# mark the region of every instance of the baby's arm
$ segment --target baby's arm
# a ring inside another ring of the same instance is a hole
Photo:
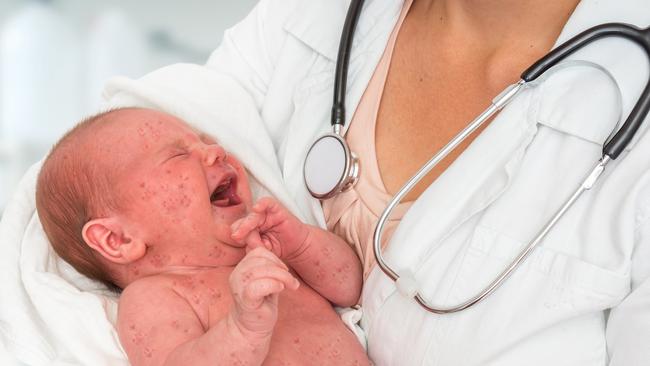
[[[233,239],[241,242],[245,242],[252,247],[263,246],[272,251],[294,269],[308,285],[333,303],[340,306],[350,306],[356,304],[360,295],[362,280],[362,273],[360,261],[353,249],[343,239],[332,233],[311,225],[304,224],[287,210],[284,206],[274,199],[266,197],[261,199],[254,205],[252,213],[233,224]]]
[[[230,276],[230,286],[234,302],[228,314],[209,329],[204,329],[194,310],[189,303],[172,288],[154,279],[146,279],[133,283],[121,294],[118,319],[118,330],[121,342],[132,365],[261,365],[267,355],[273,330],[277,317],[278,294],[286,287],[297,289],[298,281],[292,277],[285,264],[267,250],[261,248],[251,252],[239,263]]]

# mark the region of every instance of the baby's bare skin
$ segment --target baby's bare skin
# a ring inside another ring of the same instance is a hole
[[[225,267],[192,272],[162,275],[141,280],[127,289],[129,295],[134,294],[128,305],[131,310],[126,310],[122,299],[120,306],[120,336],[133,364],[163,364],[166,351],[179,344],[202,336],[227,316],[234,302],[228,286],[228,278],[234,267]],[[303,282],[297,290],[285,290],[279,296],[277,321],[271,337],[269,351],[262,365],[368,365],[367,357],[354,335],[345,327],[329,303]],[[225,347],[221,365],[246,365],[245,360],[240,360]],[[200,365],[185,358],[181,365]],[[207,356],[195,354],[202,361],[207,361]],[[153,323],[150,327],[142,323]]]
[[[86,243],[102,257],[116,281],[124,290],[120,298],[117,333],[132,365],[368,365],[369,361],[357,339],[343,324],[331,305],[348,306],[355,304],[360,294],[361,272],[359,260],[350,246],[334,234],[301,222],[273,198],[264,198],[253,204],[245,170],[236,158],[228,154],[215,142],[172,116],[149,110],[136,109],[118,112],[128,122],[103,129],[98,149],[104,159],[113,159],[115,168],[113,186],[121,199],[119,209],[107,209],[106,216],[91,219],[84,227],[82,234]]]

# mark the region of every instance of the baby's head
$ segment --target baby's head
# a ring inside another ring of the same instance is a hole
[[[111,286],[124,287],[138,278],[174,269],[234,265],[244,254],[244,249],[230,238],[230,225],[245,214],[251,205],[251,195],[245,170],[236,158],[226,153],[214,140],[171,115],[147,109],[125,108],[103,113],[83,121],[63,137],[54,147],[44,162],[37,181],[36,200],[38,213],[45,231],[56,252],[82,274]]]

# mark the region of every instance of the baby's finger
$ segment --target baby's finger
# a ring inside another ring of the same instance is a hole
[[[252,282],[259,279],[270,278],[282,282],[286,288],[295,289],[299,288],[300,283],[287,269],[276,266],[262,265],[248,269],[243,274],[243,282]]]
[[[258,307],[265,297],[275,293],[279,293],[284,290],[285,286],[282,282],[269,278],[262,278],[264,279],[259,279],[252,282],[245,287],[242,298],[245,305],[253,307]]]
[[[244,239],[244,243],[246,243],[246,253],[248,253],[259,247],[266,248],[266,246],[260,236],[259,232],[257,231],[251,231],[248,236]]]
[[[283,268],[288,269],[285,263],[281,260],[272,252],[266,248],[262,244],[262,246],[256,248],[249,252],[246,256],[242,261],[246,260],[248,262],[254,263],[255,259],[262,258],[276,264]]]
[[[272,212],[278,209],[279,208],[278,203],[276,200],[270,197],[264,197],[260,199],[259,199],[252,208],[253,212],[260,213],[268,212]]]
[[[263,221],[263,217],[257,213],[251,213],[245,217],[234,222],[231,226],[231,237],[235,240],[241,242],[246,238],[251,231],[259,227]]]

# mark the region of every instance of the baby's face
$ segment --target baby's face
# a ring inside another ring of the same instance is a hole
[[[243,217],[251,206],[251,195],[246,173],[239,161],[229,154],[208,136],[198,133],[175,117],[149,110],[126,110],[121,118],[129,118],[128,123],[117,123],[118,127],[109,129],[107,138],[119,142],[120,151],[106,158],[117,158],[116,165],[121,167],[115,186],[121,213],[127,220],[131,234],[135,233],[147,243],[150,264],[156,267],[210,265],[235,265],[243,255],[243,249],[231,239],[230,225],[239,218]]]

